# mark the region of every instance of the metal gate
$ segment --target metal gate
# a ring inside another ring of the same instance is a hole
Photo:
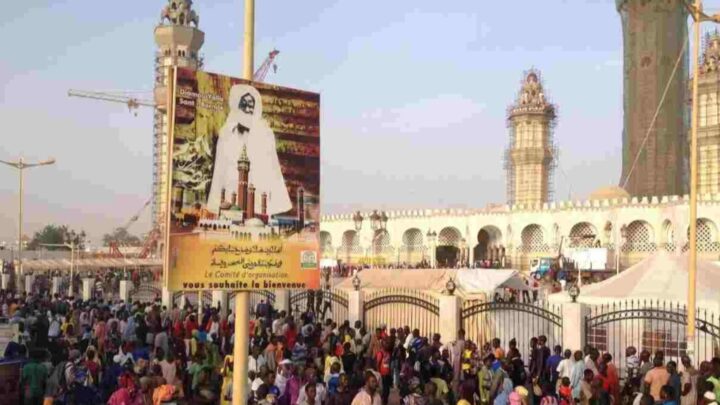
[[[662,301],[649,301],[632,300],[593,307],[590,314],[585,318],[586,343],[603,352],[609,352],[614,358],[614,363],[621,368],[621,377],[625,376],[626,347],[633,346],[638,350],[638,354],[643,350],[648,350],[651,354],[659,350],[664,352],[666,360],[673,360],[679,363],[680,357],[688,353],[688,343],[686,339],[687,309],[684,305]],[[717,315],[705,309],[698,309],[696,313],[696,329],[693,362],[696,367],[703,361],[708,361],[720,354],[718,350],[720,341],[720,321]]]
[[[156,299],[161,297],[161,289],[153,285],[141,284],[141,285],[133,289],[131,293],[131,301],[133,302],[138,301],[144,303],[152,303]]]
[[[400,328],[408,325],[411,330],[418,328],[422,336],[431,336],[439,331],[439,300],[430,294],[420,291],[406,289],[395,288],[376,291],[368,295],[364,307],[364,323],[370,333],[383,323],[389,328]]]
[[[315,294],[309,302],[309,293],[306,289],[302,291],[292,291],[290,297],[290,307],[293,312],[303,312],[308,310],[308,305],[313,304],[315,310],[320,310],[321,315],[324,313],[326,319],[331,319],[340,324],[349,319],[348,306],[348,296],[346,291],[342,290],[324,290],[318,298],[317,291],[311,290]],[[320,303],[316,301],[320,297]]]
[[[250,292],[249,297],[249,306],[252,313],[256,313],[256,309],[258,304],[263,301],[269,304],[274,304],[276,299],[276,295],[272,291],[264,290],[259,290]],[[230,292],[228,295],[228,302],[230,310],[234,311],[235,305],[234,307],[236,292]]]
[[[478,300],[464,302],[461,316],[463,328],[466,332],[466,338],[474,342],[480,347],[496,338],[500,339],[502,347],[507,350],[510,340],[515,339],[517,343],[517,347],[525,361],[529,360],[531,337],[547,336],[547,345],[551,350],[556,345],[562,345],[563,323],[561,306],[544,303],[490,302]]]

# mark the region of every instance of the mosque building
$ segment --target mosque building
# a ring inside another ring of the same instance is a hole
[[[485,261],[527,271],[534,259],[556,257],[562,252],[566,257],[574,251],[592,248],[604,249],[606,270],[624,269],[657,251],[684,252],[688,249],[688,195],[633,196],[620,186],[602,187],[580,201],[552,201],[551,178],[556,156],[552,133],[556,118],[554,105],[546,99],[539,72],[533,70],[526,74],[516,101],[508,108],[509,145],[505,159],[508,187],[506,204],[477,209],[437,209],[392,211],[384,213],[352,213],[324,216],[321,221],[320,244],[323,258],[350,264],[382,264],[395,267],[418,266],[446,267],[473,266]],[[718,121],[720,78],[720,34],[707,38],[704,56],[705,64],[700,77],[700,105],[699,194],[697,227],[699,259],[717,261],[720,256],[720,241],[718,233],[720,218],[720,180],[718,176],[718,152],[720,148],[720,125]],[[384,226],[373,226],[379,216],[384,217]]]

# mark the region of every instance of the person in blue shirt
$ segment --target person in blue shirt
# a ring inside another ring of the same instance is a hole
[[[667,385],[673,388],[673,395],[672,400],[679,404],[681,391],[682,389],[681,378],[677,370],[677,363],[674,361],[669,361],[666,366],[667,371],[670,376]]]
[[[675,391],[671,385],[666,385],[661,388],[661,395],[662,405],[678,405],[678,403],[676,399],[675,398]]]
[[[549,376],[552,387],[556,387],[558,382],[559,374],[557,370],[559,364],[562,360],[562,346],[556,345],[553,350],[553,354],[547,359],[546,366],[546,375]]]

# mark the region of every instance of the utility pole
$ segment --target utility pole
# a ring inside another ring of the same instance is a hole
[[[694,21],[693,26],[693,54],[692,58],[693,68],[692,97],[691,122],[690,167],[689,244],[688,290],[687,327],[687,347],[689,354],[694,354],[696,307],[696,284],[697,262],[697,173],[697,136],[698,114],[699,55],[700,41],[700,30],[702,5],[701,0],[695,0],[692,15]]]
[[[235,297],[235,315],[233,361],[233,385],[232,405],[243,405],[247,402],[248,394],[248,366],[249,334],[247,330],[249,323],[249,293],[245,291],[237,291]],[[243,79],[253,80],[254,56],[254,18],[255,0],[245,0],[244,18]]]
[[[0,163],[4,164],[18,170],[19,178],[19,198],[18,221],[18,268],[15,275],[22,275],[22,258],[23,242],[22,238],[23,232],[23,203],[24,181],[24,170],[29,168],[55,164],[55,159],[51,158],[43,161],[32,163],[25,162],[25,158],[21,157],[16,161],[10,161],[0,160]]]

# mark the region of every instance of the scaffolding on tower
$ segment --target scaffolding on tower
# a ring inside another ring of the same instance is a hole
[[[503,167],[506,173],[506,195],[508,204],[513,205],[527,200],[518,201],[518,183],[521,183],[523,193],[537,196],[537,202],[547,202],[552,200],[554,196],[554,177],[558,159],[558,149],[554,139],[554,131],[558,114],[558,107],[548,101],[540,72],[534,68],[524,72],[520,86],[520,90],[514,103],[507,108],[507,125],[509,133],[509,142],[503,157],[504,162]],[[534,118],[535,122],[545,127],[542,139],[533,139],[531,131],[525,132],[526,123],[530,123],[530,118]],[[524,133],[517,134],[516,122],[524,116],[527,120],[520,126]],[[529,85],[529,80],[534,75],[537,85]],[[532,162],[541,162],[539,167]]]

